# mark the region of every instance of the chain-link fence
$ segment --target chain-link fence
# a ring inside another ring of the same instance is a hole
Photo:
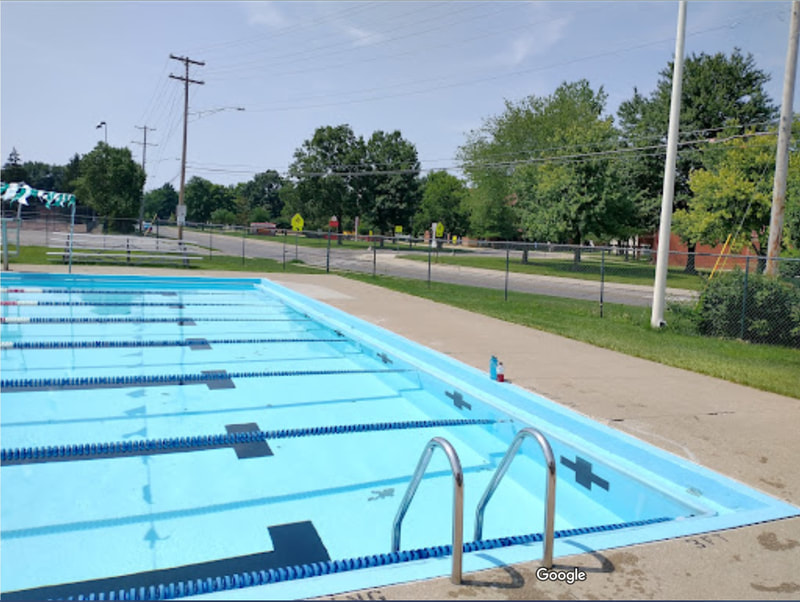
[[[543,243],[416,238],[405,235],[389,236],[342,234],[330,231],[288,231],[257,223],[249,227],[186,223],[180,230],[175,222],[145,221],[140,231],[138,221],[77,215],[74,240],[87,248],[109,237],[138,237],[157,240],[181,240],[192,247],[193,261],[182,264],[199,269],[229,266],[232,260],[244,269],[291,269],[295,264],[326,271],[345,271],[475,287],[497,290],[497,301],[508,300],[510,294],[525,293],[590,302],[599,319],[604,316],[610,304],[644,308],[652,306],[657,252],[645,246],[580,246]],[[702,335],[742,339],[747,341],[800,347],[800,259],[780,258],[778,278],[764,277],[764,256],[672,252],[668,263],[666,297],[668,305],[667,322]],[[69,213],[40,211],[36,216],[22,216],[23,244],[35,244],[63,250],[65,235],[70,230]],[[64,261],[64,253],[50,252],[52,261]]]

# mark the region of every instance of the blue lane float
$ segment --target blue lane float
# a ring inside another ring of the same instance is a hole
[[[138,317],[11,317],[0,317],[0,323],[7,324],[15,324],[19,323],[32,324],[78,324],[101,323],[180,323],[192,321],[197,322],[308,322],[311,318],[241,318],[219,317],[154,317],[148,318]]]
[[[100,348],[124,348],[169,347],[191,346],[196,344],[197,339],[186,339],[184,340],[129,340],[107,341],[100,340],[90,341],[12,341],[4,342],[3,348],[10,349],[27,349],[34,350]],[[285,343],[337,343],[350,342],[343,338],[265,338],[231,339],[224,338],[220,339],[202,339],[209,344],[262,344]]]
[[[9,393],[36,390],[119,387],[157,385],[171,385],[182,386],[192,384],[207,384],[214,381],[224,381],[240,378],[262,378],[312,376],[352,375],[369,374],[408,373],[412,369],[343,369],[339,370],[295,370],[273,371],[229,372],[223,371],[186,374],[147,375],[48,378],[28,379],[0,379],[0,392]]]
[[[217,576],[115,590],[87,592],[81,595],[62,598],[68,600],[141,600],[174,599],[272,584],[352,571],[436,558],[444,558],[452,555],[452,545],[443,545],[336,560],[331,560]],[[542,532],[469,542],[463,544],[464,553],[483,551],[541,542],[543,538]],[[586,528],[574,528],[555,531],[554,538],[561,539],[594,533],[646,526],[671,521],[668,516],[627,522],[593,526]]]
[[[493,425],[498,421],[490,419],[439,419],[435,420],[425,420],[305,427],[267,431],[252,431],[128,441],[74,444],[6,449],[0,450],[0,466],[94,459],[98,459],[197,451],[233,447],[241,444],[272,440],[303,437],[444,427],[475,426]]]

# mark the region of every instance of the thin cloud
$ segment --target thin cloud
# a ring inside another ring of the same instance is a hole
[[[497,62],[501,65],[507,67],[517,67],[530,57],[545,54],[564,38],[566,29],[571,19],[567,17],[563,17],[551,20],[539,26],[535,26],[535,32],[518,37],[511,42],[508,48],[497,57]]]
[[[248,2],[244,4],[248,13],[248,24],[253,25],[265,25],[271,28],[283,28],[290,24],[290,22],[274,2]]]
[[[351,25],[341,26],[341,31],[348,37],[352,39],[355,46],[365,46],[378,43],[384,39],[383,35],[379,33],[373,32]]]

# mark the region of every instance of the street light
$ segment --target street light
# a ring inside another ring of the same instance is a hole
[[[96,129],[103,127],[105,136],[104,135],[105,140],[105,144],[107,144],[107,125],[105,121],[101,121],[96,127]]]
[[[197,116],[197,119],[200,119],[206,116],[216,113],[228,110],[245,111],[245,107],[240,107],[226,106],[228,107],[223,107],[205,110],[190,112],[191,115]]]

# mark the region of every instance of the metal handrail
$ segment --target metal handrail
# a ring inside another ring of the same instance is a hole
[[[464,484],[463,473],[460,461],[454,448],[445,438],[435,437],[428,442],[422,454],[415,470],[411,481],[399,508],[393,523],[392,552],[398,552],[400,547],[401,524],[419,485],[435,448],[440,447],[446,454],[450,464],[454,480],[453,530],[452,556],[453,558],[451,580],[453,584],[460,584],[462,577],[463,533],[463,494]]]
[[[482,540],[483,516],[485,508],[507,470],[525,438],[532,437],[538,442],[544,454],[548,473],[547,477],[545,515],[544,520],[544,550],[542,563],[545,568],[552,568],[553,560],[554,524],[556,481],[556,465],[552,450],[547,440],[541,432],[533,428],[524,428],[518,432],[495,472],[493,477],[477,506],[476,512],[474,541]]]

